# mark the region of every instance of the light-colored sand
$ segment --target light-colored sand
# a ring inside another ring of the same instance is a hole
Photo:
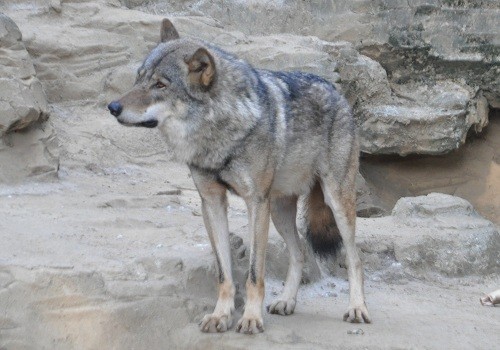
[[[340,321],[348,300],[347,283],[344,278],[324,276],[318,282],[302,286],[296,313],[289,317],[265,315],[266,333],[256,336],[245,336],[231,331],[223,335],[209,335],[200,333],[195,322],[216,303],[213,261],[199,212],[199,201],[185,169],[170,163],[161,163],[154,167],[129,164],[100,173],[67,170],[67,174],[58,183],[26,185],[0,189],[1,240],[0,255],[0,347],[7,349],[146,349],[235,349],[258,348],[324,349],[365,348],[494,349],[498,344],[499,308],[480,306],[479,296],[498,286],[498,278],[474,276],[450,279],[440,277],[419,279],[409,276],[395,260],[388,266],[367,263],[367,300],[374,322],[370,325],[353,325]],[[232,231],[245,238],[246,219],[239,202],[231,197],[230,223]],[[376,221],[381,219],[359,219],[359,243],[371,237],[374,229],[383,229]],[[267,282],[267,301],[280,290],[281,281],[271,276]],[[404,232],[386,233],[396,240],[404,240]],[[347,334],[355,329],[363,329],[364,335]],[[274,232],[270,240],[275,244],[278,240]],[[271,264],[269,276],[277,275]]]

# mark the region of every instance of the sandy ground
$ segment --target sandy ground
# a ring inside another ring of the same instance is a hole
[[[53,181],[0,187],[0,349],[245,349],[249,348],[332,349],[495,349],[500,342],[500,308],[480,306],[479,299],[481,294],[498,288],[498,275],[446,278],[439,275],[421,277],[406,270],[390,256],[380,256],[390,264],[365,262],[367,303],[374,321],[371,325],[342,323],[341,316],[348,303],[348,285],[343,273],[334,278],[324,267],[322,277],[302,287],[295,315],[286,317],[265,314],[265,333],[253,337],[231,332],[209,336],[198,331],[197,321],[215,305],[215,282],[213,260],[200,213],[198,196],[184,166],[170,162],[165,152],[155,152],[145,145],[161,144],[154,131],[121,127],[94,106],[56,105],[52,117],[63,145],[60,179]],[[387,231],[385,239],[400,240],[405,238],[383,219],[358,219],[358,243],[371,242],[376,232]],[[246,215],[241,200],[230,197],[230,230],[244,239],[233,247],[240,250],[246,245]],[[268,265],[267,301],[280,291],[283,269],[280,262],[272,259]],[[245,257],[235,252],[235,274],[241,285],[244,278]],[[279,247],[281,242],[273,228],[270,247]],[[94,137],[101,133],[115,134],[113,139]],[[122,154],[123,143],[137,145]],[[236,302],[241,314],[241,292]],[[360,328],[364,334],[348,334]],[[98,163],[88,163],[87,159],[97,159]]]

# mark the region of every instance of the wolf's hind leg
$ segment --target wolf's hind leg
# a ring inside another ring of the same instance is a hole
[[[348,277],[350,289],[350,300],[348,309],[344,315],[344,321],[358,323],[363,321],[367,323],[371,322],[365,302],[364,291],[363,272],[362,265],[357,250],[355,242],[355,231],[356,207],[354,181],[343,181],[342,185],[337,182],[331,175],[321,179],[321,183],[326,203],[330,206],[334,215],[346,252],[346,259],[348,271]]]
[[[302,270],[304,262],[304,256],[301,248],[301,244],[297,230],[296,225],[297,201],[297,197],[282,197],[271,200],[271,216],[274,224],[277,230],[283,238],[286,244],[289,254],[289,264],[287,276],[284,289],[280,296],[271,302],[267,308],[269,313],[284,315],[289,315],[293,313],[296,305],[296,299],[297,293],[302,277]]]
[[[200,194],[202,201],[202,209],[205,226],[208,233],[217,264],[218,299],[213,313],[205,315],[200,324],[200,329],[204,332],[224,332],[232,326],[232,315],[234,311],[234,301],[235,289],[232,278],[230,247],[227,213],[227,204],[226,189],[221,185],[212,179],[202,174],[192,170],[192,175]]]

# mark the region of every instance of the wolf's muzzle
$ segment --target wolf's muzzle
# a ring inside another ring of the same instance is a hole
[[[121,104],[117,101],[112,101],[108,106],[108,108],[110,112],[113,116],[118,117],[121,113],[123,108]]]

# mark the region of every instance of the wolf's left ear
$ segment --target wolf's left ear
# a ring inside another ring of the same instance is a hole
[[[188,76],[191,84],[199,86],[205,91],[209,90],[213,83],[215,79],[216,75],[216,69],[214,59],[212,55],[204,48],[199,48],[193,55],[192,57],[186,59],[185,61],[188,66],[189,71]]]
[[[165,42],[177,39],[181,38],[180,37],[177,31],[174,26],[170,20],[166,18],[162,20],[161,31],[160,33],[161,37],[161,42]]]

